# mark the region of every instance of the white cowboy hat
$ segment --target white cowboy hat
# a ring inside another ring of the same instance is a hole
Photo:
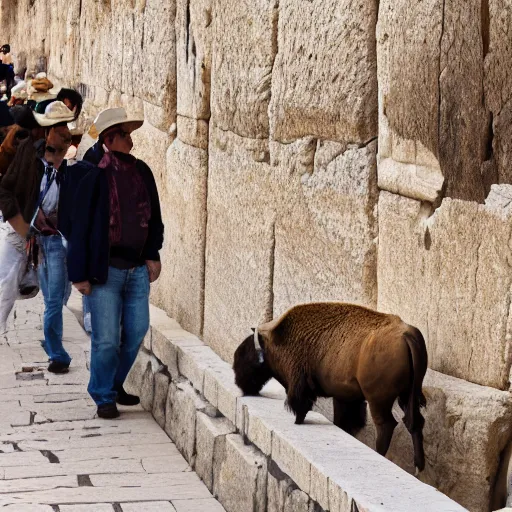
[[[54,101],[47,106],[44,114],[33,113],[34,117],[39,125],[45,127],[53,126],[60,123],[64,123],[71,122],[74,118],[74,113],[62,102],[58,101]]]
[[[114,126],[123,125],[124,129],[130,133],[138,129],[143,125],[144,121],[143,119],[139,119],[129,118],[125,109],[121,107],[122,108],[112,108],[106,109],[99,113],[89,131],[89,135],[95,139],[98,139],[101,134],[106,130]]]

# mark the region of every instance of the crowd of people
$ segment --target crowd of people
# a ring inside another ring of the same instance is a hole
[[[27,268],[35,268],[44,300],[43,345],[49,359],[48,371],[59,374],[68,372],[72,360],[63,343],[63,310],[73,286],[83,295],[84,309],[91,313],[91,355],[89,393],[96,404],[99,418],[114,418],[120,415],[116,404],[137,405],[139,398],[126,392],[123,386],[149,326],[149,300],[150,284],[159,278],[161,267],[159,252],[162,247],[164,230],[157,187],[151,169],[142,161],[131,155],[133,144],[131,134],[143,125],[143,119],[130,119],[123,108],[106,109],[98,114],[90,131],[96,141],[81,159],[77,152],[78,138],[72,136],[70,128],[81,113],[83,102],[81,95],[73,89],[64,88],[57,92],[45,73],[14,78],[14,86],[0,73],[6,83],[6,94],[0,104],[0,219],[12,239],[25,250]],[[0,68],[13,67],[9,44],[0,49]],[[5,237],[0,239],[0,244],[11,243]]]

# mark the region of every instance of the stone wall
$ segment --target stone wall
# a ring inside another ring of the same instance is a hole
[[[1,31],[11,44],[19,67],[40,68],[47,63],[49,75],[56,83],[75,85],[87,96],[84,125],[103,107],[123,105],[132,113],[144,114],[146,123],[134,136],[137,155],[151,165],[159,186],[166,228],[162,278],[153,288],[152,301],[228,361],[249,328],[276,315],[297,302],[324,300],[351,301],[397,314],[423,331],[435,380],[428,419],[427,453],[431,454],[425,479],[474,510],[484,510],[492,492],[502,452],[511,437],[508,427],[510,374],[512,363],[511,305],[512,103],[512,6],[506,0],[121,0],[0,0]],[[459,399],[479,415],[471,417],[486,452],[470,455],[457,406]],[[476,493],[466,494],[454,483],[465,464],[487,484]],[[437,440],[454,438],[452,455],[443,457]],[[477,390],[489,409],[464,401]],[[486,460],[477,471],[471,464],[476,460]]]

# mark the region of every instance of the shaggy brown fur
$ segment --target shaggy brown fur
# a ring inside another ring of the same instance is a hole
[[[422,391],[422,384],[427,368],[428,357],[423,337],[418,329],[406,324],[397,316],[380,313],[360,306],[341,303],[315,303],[296,306],[277,319],[258,328],[258,338],[264,355],[263,362],[259,360],[253,336],[249,336],[238,348],[235,354],[233,367],[237,384],[245,394],[256,395],[270,378],[275,377],[286,389],[288,406],[296,416],[296,423],[301,425],[318,397],[334,397],[334,424],[353,435],[365,425],[366,400],[377,430],[377,451],[384,456],[389,448],[396,422],[392,414],[392,406],[397,398],[405,414],[403,420],[413,439],[415,464],[420,471],[424,468],[423,436],[422,432],[424,421],[419,409],[426,404]]]

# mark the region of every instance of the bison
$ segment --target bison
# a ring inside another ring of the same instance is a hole
[[[334,424],[353,436],[366,425],[366,400],[377,430],[376,450],[384,457],[387,452],[397,423],[391,411],[396,399],[404,413],[403,420],[413,440],[415,465],[420,472],[424,469],[423,430],[424,420],[419,409],[427,404],[422,391],[422,384],[427,368],[428,358],[424,338],[418,329],[403,322],[398,316],[380,313],[364,307],[343,303],[312,303],[293,307],[277,319],[262,325],[243,341],[235,353],[233,366],[236,384],[245,395],[257,395],[268,380],[274,378],[283,385],[287,394],[287,406],[295,415],[297,424],[302,424],[318,397],[332,397],[334,405]]]

